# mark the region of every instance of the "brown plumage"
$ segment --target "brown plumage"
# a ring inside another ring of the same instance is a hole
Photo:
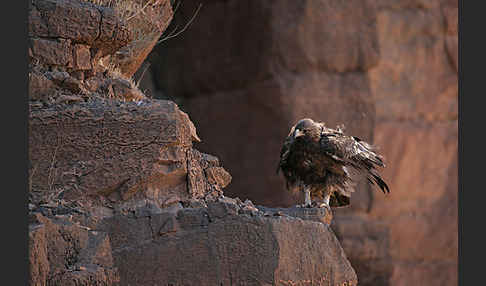
[[[357,137],[345,135],[339,126],[337,129],[328,128],[322,123],[315,122],[311,119],[306,118],[299,121],[291,130],[283,144],[280,155],[280,160],[277,172],[281,170],[286,180],[287,188],[298,188],[305,193],[305,205],[309,207],[312,203],[311,198],[320,200],[323,204],[320,206],[344,206],[349,204],[349,198],[354,188],[353,176],[359,174],[364,174],[370,183],[376,185],[385,193],[389,193],[389,188],[377,172],[376,167],[385,167],[383,157],[375,152],[375,148]]]

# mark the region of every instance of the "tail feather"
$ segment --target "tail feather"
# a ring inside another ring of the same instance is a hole
[[[385,167],[385,163],[384,162],[383,157],[375,152],[375,147],[363,141],[358,141],[357,145],[362,157],[370,167],[373,164],[381,167]]]
[[[373,183],[380,187],[384,194],[385,193],[389,193],[390,191],[388,186],[385,182],[377,173],[372,170],[370,173],[371,177],[368,177],[368,181],[371,183]]]
[[[372,151],[370,151],[369,154],[370,156],[367,158],[371,161],[370,162],[376,165],[381,167],[385,167],[385,164],[382,156]]]

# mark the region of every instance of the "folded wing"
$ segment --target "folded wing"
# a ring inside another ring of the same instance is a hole
[[[376,153],[375,148],[366,142],[357,137],[345,135],[339,130],[324,128],[321,134],[320,146],[325,153],[332,158],[342,163],[355,169],[359,172],[365,174],[369,182],[378,186],[385,193],[389,193],[389,188],[377,171],[375,167],[384,167],[385,165],[382,156]]]

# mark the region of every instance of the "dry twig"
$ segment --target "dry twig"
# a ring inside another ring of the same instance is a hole
[[[167,36],[158,41],[157,44],[158,44],[167,40],[171,38],[173,38],[184,32],[193,21],[197,15],[199,11],[202,6],[202,3],[200,3],[194,14],[191,18],[186,24],[183,28],[183,29],[172,35],[172,34],[175,30],[175,29]],[[177,26],[176,27],[177,29]]]

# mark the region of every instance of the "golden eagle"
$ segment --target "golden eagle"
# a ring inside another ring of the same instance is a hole
[[[357,137],[345,135],[340,127],[334,129],[328,128],[322,123],[315,122],[311,119],[306,118],[299,121],[291,129],[283,144],[280,155],[280,160],[277,172],[281,169],[286,180],[287,189],[297,188],[305,193],[305,201],[304,206],[308,207],[312,206],[311,196],[321,200],[319,207],[330,206],[345,206],[349,204],[349,198],[355,184],[353,178],[357,174],[364,174],[370,183],[379,186],[384,193],[390,193],[387,185],[375,169],[376,166],[385,167],[383,157],[376,152],[374,147]]]

